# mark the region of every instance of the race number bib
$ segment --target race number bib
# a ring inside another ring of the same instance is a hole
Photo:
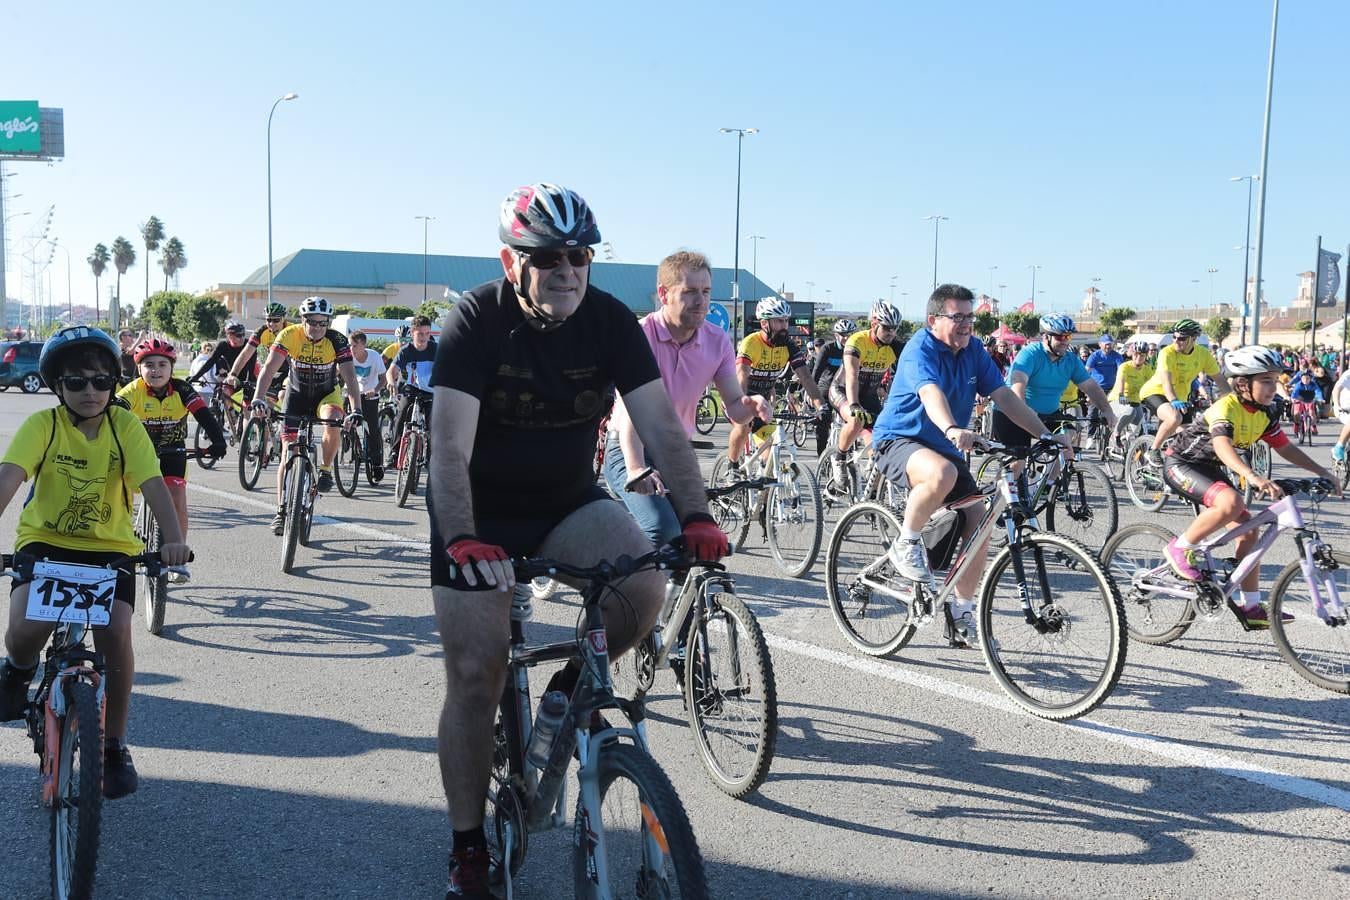
[[[116,589],[117,571],[101,567],[42,561],[34,564],[34,578],[30,584],[26,616],[29,620],[49,622],[69,622],[95,627],[107,626],[110,622],[110,612]]]

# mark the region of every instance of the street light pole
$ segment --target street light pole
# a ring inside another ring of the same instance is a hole
[[[427,300],[428,287],[427,250],[427,237],[429,221],[434,220],[435,217],[423,215],[418,215],[413,218],[422,220],[424,224],[423,276],[423,282],[422,301],[423,305]]]
[[[757,248],[759,240],[766,239],[761,235],[754,234],[745,236],[747,239],[752,241],[752,280],[758,286],[757,273]],[[758,289],[756,286],[756,297],[752,299],[758,300]]]
[[[937,278],[938,262],[938,235],[940,223],[942,221],[948,220],[948,217],[937,214],[924,217],[924,221],[933,220],[935,229],[934,236],[934,256],[933,279],[933,289],[936,290],[938,282]]]
[[[1230,177],[1229,182],[1247,181],[1248,187],[1246,231],[1242,248],[1244,252],[1244,271],[1242,287],[1242,319],[1240,329],[1240,346],[1246,345],[1246,339],[1250,309],[1248,291],[1249,267],[1251,252],[1252,188],[1254,180],[1261,180],[1259,175]]]
[[[268,260],[267,303],[271,305],[273,298],[272,294],[273,286],[273,246],[271,170],[271,129],[273,116],[277,107],[281,102],[296,99],[299,94],[292,92],[288,92],[274,102],[269,113],[267,129],[267,210],[268,232]],[[248,309],[247,304],[247,290],[241,293],[241,312],[243,320],[247,322]]]
[[[895,290],[899,275],[892,275],[890,281],[889,287],[890,289],[889,302],[894,306],[894,298]]]
[[[1261,296],[1265,203],[1268,173],[1268,159],[1271,107],[1273,87],[1273,74],[1276,46],[1278,15],[1278,0],[1274,0],[1273,5],[1271,39],[1268,63],[1268,73],[1263,134],[1263,144],[1260,177],[1262,188],[1258,195],[1255,276],[1251,339],[1252,344],[1260,344]]]
[[[69,251],[64,245],[60,245],[55,239],[47,241],[53,248],[61,250],[65,254],[67,262],[67,284],[68,306],[68,315],[73,325],[73,304],[71,290],[71,263]]]
[[[1212,308],[1214,304],[1214,275],[1217,273],[1218,269],[1214,267],[1208,267],[1207,271],[1210,277],[1210,294],[1209,303]]]
[[[998,268],[997,264],[989,267],[990,275],[990,285],[989,296],[991,300],[993,296],[994,278],[994,273]]]
[[[720,132],[728,134],[733,133],[737,134],[737,175],[735,219],[735,239],[732,300],[733,304],[734,328],[737,341],[741,338],[741,308],[739,286],[739,244],[740,240],[739,227],[741,184],[741,171],[743,139],[745,135],[757,133],[758,128],[719,128]]]
[[[1032,286],[1031,299],[1033,310],[1033,312],[1035,308],[1036,286],[1036,272],[1043,266],[1036,264],[1031,264],[1027,266],[1032,271]]]
[[[808,302],[812,302],[813,296],[813,290],[816,282],[810,281],[806,281],[808,288]]]

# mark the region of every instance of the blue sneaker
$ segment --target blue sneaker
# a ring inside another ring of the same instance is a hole
[[[1346,451],[1344,445],[1339,443],[1335,443],[1332,448],[1332,456],[1335,461],[1342,462],[1346,460]]]

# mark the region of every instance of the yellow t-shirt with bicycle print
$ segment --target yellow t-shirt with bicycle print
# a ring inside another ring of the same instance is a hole
[[[1179,399],[1185,400],[1189,396],[1192,382],[1202,373],[1214,376],[1219,374],[1219,365],[1207,347],[1198,345],[1188,354],[1179,353],[1173,344],[1167,344],[1159,352],[1156,371],[1139,390],[1140,399],[1155,395],[1163,395],[1161,376],[1164,371],[1169,372],[1174,395]]]
[[[148,432],[134,414],[119,407],[110,407],[93,441],[72,424],[64,406],[36,412],[22,423],[6,451],[3,462],[20,466],[28,479],[36,478],[19,518],[15,549],[37,541],[72,550],[128,554],[143,553],[143,543],[134,534],[130,497],[147,479],[161,475],[158,457]]]

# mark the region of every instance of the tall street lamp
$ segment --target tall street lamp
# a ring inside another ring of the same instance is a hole
[[[758,300],[757,259],[757,249],[759,241],[765,239],[763,235],[752,234],[744,237],[752,242],[752,279],[755,283],[756,297],[752,299]]]
[[[999,268],[996,265],[988,267],[990,274],[990,288],[988,297],[989,296],[992,300],[994,283],[994,272]]]
[[[428,290],[428,273],[427,238],[429,221],[434,220],[435,217],[423,215],[418,215],[413,218],[422,220],[424,224],[423,274],[423,280],[422,303],[426,303]]]
[[[889,285],[890,291],[889,301],[894,306],[894,299],[895,289],[897,285],[898,275],[891,276]]]
[[[726,134],[736,133],[737,137],[737,174],[735,228],[736,239],[734,253],[733,285],[732,298],[733,302],[734,328],[738,340],[741,333],[741,308],[739,286],[739,244],[740,240],[739,225],[741,185],[741,171],[743,138],[748,134],[754,134],[758,132],[758,128],[719,128],[720,132]]]
[[[284,101],[288,101],[298,98],[298,94],[294,92],[288,92],[274,102],[269,113],[267,129],[267,208],[268,230],[268,259],[267,304],[271,304],[273,300],[273,249],[271,169],[271,129],[273,116],[278,105]],[[241,294],[241,308],[242,318],[247,322],[248,309],[247,304],[247,290]]]
[[[1214,276],[1218,270],[1216,267],[1208,267],[1206,271],[1209,275],[1210,287],[1210,293],[1209,302],[1211,307],[1213,307],[1214,301]]]
[[[1032,275],[1031,288],[1031,300],[1034,311],[1035,306],[1036,290],[1035,284],[1036,282],[1036,271],[1043,267],[1043,266],[1036,264],[1031,264],[1027,266],[1031,271]]]
[[[46,241],[54,248],[61,250],[66,257],[67,265],[67,283],[68,315],[73,325],[73,305],[71,289],[71,263],[69,251],[64,245],[59,244],[57,240]]]
[[[813,290],[816,282],[810,281],[806,281],[808,288],[808,302],[812,302],[813,296]]]
[[[1262,297],[1262,275],[1265,204],[1268,180],[1268,160],[1271,108],[1278,19],[1278,0],[1273,2],[1271,38],[1268,62],[1267,84],[1263,130],[1263,145],[1260,171],[1261,189],[1258,196],[1257,215],[1257,233],[1255,249],[1255,273],[1251,339],[1252,344],[1259,344]]]
[[[1250,255],[1252,203],[1252,182],[1260,179],[1260,175],[1232,176],[1229,182],[1237,182],[1246,181],[1248,185],[1246,234],[1242,248],[1244,252],[1244,271],[1242,287],[1242,320],[1240,328],[1240,346],[1245,346],[1249,313],[1248,284]]]
[[[938,234],[941,221],[947,221],[948,217],[936,214],[924,217],[925,222],[930,220],[934,222],[934,257],[933,280],[933,288],[935,291],[937,286],[938,248]]]

